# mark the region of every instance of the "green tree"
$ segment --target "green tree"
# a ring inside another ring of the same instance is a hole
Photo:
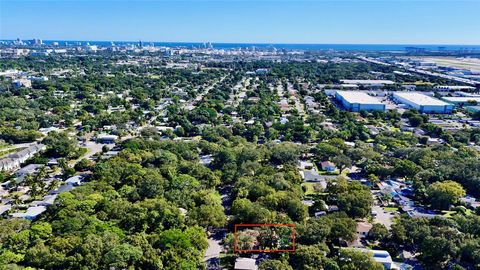
[[[92,169],[94,164],[91,160],[85,159],[81,159],[80,161],[75,164],[74,169],[77,171],[83,171],[90,170]]]
[[[441,269],[445,267],[448,263],[450,259],[456,256],[458,252],[458,248],[454,242],[449,239],[442,237],[436,237],[428,236],[420,245],[419,249],[421,253],[419,259],[430,269]]]
[[[274,260],[270,259],[262,262],[259,266],[259,270],[293,270],[293,269],[288,263],[288,262],[280,260]]]
[[[382,264],[376,262],[373,258],[373,254],[367,252],[359,251],[352,249],[340,249],[338,257],[339,257],[338,262],[341,270],[383,270],[384,268]]]
[[[105,259],[105,265],[109,267],[122,268],[128,268],[134,266],[141,260],[143,253],[141,249],[126,243],[115,246],[105,254],[104,261]]]
[[[369,238],[374,241],[382,241],[386,240],[389,235],[389,232],[385,225],[378,223],[374,223],[371,229],[368,233],[368,238]]]
[[[331,224],[322,218],[323,219],[308,219],[305,225],[301,225],[297,226],[297,238],[299,243],[308,245],[315,244],[320,244],[324,243],[331,232]]]
[[[373,204],[373,199],[372,195],[369,190],[357,182],[353,182],[348,186],[347,191],[336,194],[336,198],[338,206],[341,211],[345,211],[348,215],[354,218],[362,218],[366,217],[370,214],[371,208]]]
[[[76,156],[77,152],[77,144],[75,140],[70,138],[67,132],[62,132],[60,133],[53,131],[48,134],[48,135],[43,141],[47,148],[47,155],[54,157],[65,157],[72,158]]]
[[[331,260],[325,256],[326,252],[326,247],[318,245],[307,245],[309,246],[302,245],[298,245],[295,252],[290,255],[289,262],[293,269],[304,270],[309,270],[322,269],[327,266],[331,267],[335,264]]]
[[[427,195],[431,203],[432,207],[439,209],[448,209],[452,204],[456,204],[460,198],[466,195],[464,188],[458,183],[453,181],[447,180],[449,181],[438,182],[432,183],[427,189]]]

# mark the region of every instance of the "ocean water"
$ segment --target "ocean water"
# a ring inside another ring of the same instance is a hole
[[[329,50],[352,51],[404,51],[408,48],[422,49],[432,51],[456,51],[461,50],[472,51],[480,51],[480,45],[447,45],[435,44],[437,45],[425,44],[421,45],[417,44],[413,45],[405,44],[278,44],[256,43],[212,43],[213,48],[222,49],[228,49],[249,48],[253,47],[258,48],[271,48],[293,50]],[[172,47],[198,48],[203,47],[205,43],[172,42],[155,42],[143,41],[144,46],[150,45]],[[54,40],[44,40],[44,44],[52,44],[53,42],[57,42],[61,45],[69,44],[70,45],[75,45],[79,44],[84,45],[88,43],[91,45],[107,46],[111,45],[111,41],[76,41]],[[114,45],[138,45],[140,41],[114,41]]]

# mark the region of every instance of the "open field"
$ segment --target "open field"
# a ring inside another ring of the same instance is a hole
[[[417,57],[416,59],[424,60],[425,61],[434,62],[438,65],[448,66],[451,67],[461,69],[468,69],[474,71],[480,72],[480,58],[464,58],[444,57]]]

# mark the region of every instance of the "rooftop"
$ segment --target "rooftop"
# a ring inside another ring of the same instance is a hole
[[[420,93],[412,92],[395,92],[394,95],[395,96],[402,98],[419,105],[430,105],[439,106],[452,105],[450,104],[440,100]]]
[[[235,262],[234,270],[256,270],[257,268],[255,259],[247,258],[237,258]]]
[[[338,94],[344,98],[347,102],[351,103],[372,104],[382,104],[379,100],[371,96],[370,96],[364,92],[358,91],[337,91]]]
[[[395,84],[396,83],[390,80],[341,80],[342,83],[347,84],[387,84],[387,85],[391,84]]]
[[[32,219],[36,217],[46,211],[46,207],[44,206],[35,206],[33,207],[29,207],[26,212],[22,213],[18,212],[17,213],[13,213],[12,216],[13,217],[21,218]]]
[[[66,181],[65,179],[65,183],[75,185],[80,185],[83,179],[84,178],[80,175],[76,175],[78,176],[73,176],[69,178]]]
[[[30,164],[18,170],[17,173],[18,176],[29,174],[31,174],[35,172],[35,171],[44,166],[41,164]]]
[[[438,85],[433,88],[441,89],[445,89],[456,90],[465,89],[474,90],[475,88],[476,87],[468,86],[451,85]]]
[[[476,96],[478,97],[443,97],[443,101],[444,100],[448,102],[459,103],[466,103],[470,101],[476,101],[474,102],[480,103],[480,96]]]
[[[11,205],[0,205],[0,215],[1,215],[10,210],[12,207]]]
[[[352,249],[355,250],[363,252],[368,252],[372,254],[375,261],[383,264],[388,263],[386,264],[390,263],[390,265],[393,261],[388,251],[382,250],[375,250],[360,248],[356,248]]]

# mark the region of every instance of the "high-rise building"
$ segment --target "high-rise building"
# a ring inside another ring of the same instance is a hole
[[[33,39],[32,42],[33,45],[43,45],[43,41],[40,39]]]

